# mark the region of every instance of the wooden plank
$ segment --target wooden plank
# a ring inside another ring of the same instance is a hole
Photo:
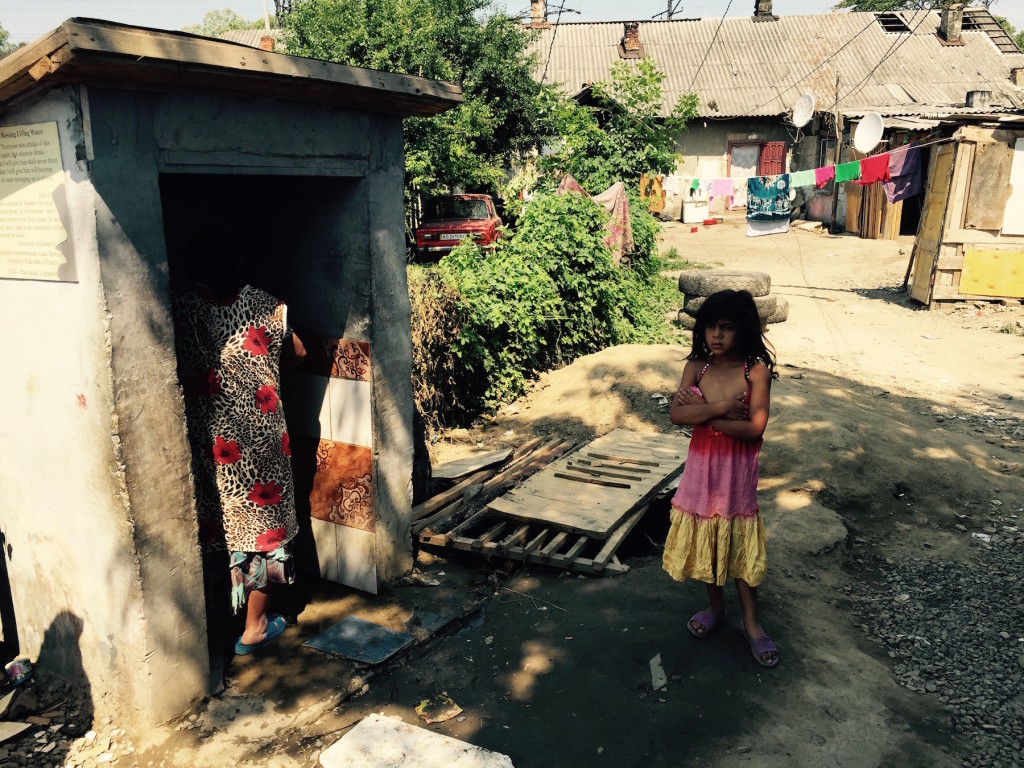
[[[500,485],[511,481],[528,471],[544,464],[561,451],[567,450],[571,442],[555,438],[536,450],[521,457],[508,466],[484,484],[483,492],[487,492]]]
[[[491,542],[504,532],[508,525],[508,521],[500,521],[481,536],[472,540],[471,548],[475,550],[483,549],[483,546]]]
[[[464,500],[460,498],[432,515],[415,520],[412,526],[412,531],[414,535],[419,533],[424,530],[451,517],[456,512],[464,506]]]
[[[964,255],[962,272],[959,288],[961,292],[984,296],[1017,297],[1024,297],[1024,250],[967,249]]]
[[[589,540],[587,536],[580,536],[577,540],[564,555],[564,559],[568,561],[574,560],[584,547]]]
[[[985,142],[976,144],[973,168],[965,202],[964,228],[999,231],[1003,224],[1003,214],[1009,194],[1010,171],[1013,158],[1013,149],[1006,144]]]
[[[607,487],[627,489],[633,487],[628,483],[609,480],[605,480],[595,477],[575,475],[567,472],[555,472],[554,477],[571,481],[596,485]]]
[[[1009,183],[1011,190],[1010,194],[1006,201],[1003,214],[1001,235],[1005,236],[1012,235],[1024,235],[1024,138],[1019,136],[1012,139],[1013,149],[1013,160],[1011,167]]]
[[[544,528],[531,540],[527,543],[523,549],[524,556],[528,555],[540,547],[549,534],[549,529]]]
[[[650,505],[645,504],[624,521],[605,542],[602,548],[593,559],[595,567],[602,568],[608,563],[626,537],[643,517]]]
[[[484,508],[469,517],[443,536],[447,539],[451,539],[461,535],[476,525],[487,513],[487,508]]]
[[[471,473],[503,463],[511,457],[513,453],[512,447],[498,450],[474,454],[455,461],[451,461],[432,469],[431,476],[435,479],[448,479],[455,480]]]
[[[412,509],[412,516],[414,520],[421,518],[439,509],[455,499],[461,496],[466,489],[475,484],[481,483],[494,476],[496,470],[492,468],[477,473],[462,481],[443,493],[438,494]]]
[[[966,229],[950,229],[944,237],[944,242],[948,244],[981,245],[1005,245],[1011,247],[1024,247],[1024,236],[1005,235],[1006,222],[1004,220],[1004,232],[1000,233],[980,230]]]
[[[624,464],[651,467],[660,467],[662,462],[647,459],[602,453],[595,451],[586,450],[582,453],[588,457],[605,461],[614,461]]]
[[[571,462],[567,464],[567,469],[596,478],[610,478],[640,482],[644,479],[644,476],[639,474],[629,474],[622,472],[611,471],[606,469],[597,469],[592,466],[581,466],[576,463]]]
[[[570,533],[563,531],[556,534],[552,540],[541,550],[540,555],[542,559],[546,560],[554,555],[568,537]]]
[[[651,469],[638,466],[632,466],[621,463],[608,463],[601,461],[592,461],[580,458],[570,463],[570,465],[574,463],[586,467],[597,469],[622,469],[628,467],[631,472],[643,474],[651,474]]]
[[[529,525],[522,525],[513,531],[514,532],[497,544],[497,550],[503,553],[508,551],[511,546],[519,544],[525,539],[529,529]]]
[[[552,527],[563,528],[568,531],[576,533],[587,534],[594,538],[601,539],[605,538],[608,526],[606,517],[588,514],[586,506],[581,509],[580,505],[546,501],[542,499],[527,499],[502,497],[491,501],[490,509],[519,521],[526,521],[531,523],[542,522]]]
[[[952,179],[955,145],[951,144],[938,145],[929,160],[928,187],[926,191],[921,224],[914,248],[913,259],[913,274],[909,289],[911,298],[926,305],[930,302],[933,270],[938,255]]]
[[[859,233],[861,229],[860,222],[863,188],[856,184],[852,183],[846,185],[846,216],[844,224],[845,231],[849,233]]]

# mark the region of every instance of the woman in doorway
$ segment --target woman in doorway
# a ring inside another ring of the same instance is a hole
[[[293,566],[287,543],[297,534],[290,442],[280,397],[280,366],[298,364],[306,356],[303,345],[287,324],[287,307],[272,294],[243,282],[239,249],[224,233],[210,232],[195,240],[189,254],[196,268],[196,286],[175,300],[175,318],[179,373],[185,394],[187,426],[192,453],[200,540],[205,554],[227,552],[231,583],[231,604],[235,615],[245,611],[245,629],[235,642],[235,654],[247,655],[281,635],[287,625],[284,617],[268,614],[269,583],[293,583]]]

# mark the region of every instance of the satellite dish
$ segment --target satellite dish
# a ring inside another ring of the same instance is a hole
[[[812,119],[815,105],[815,99],[813,93],[806,93],[799,97],[793,107],[792,122],[798,128],[804,126]]]
[[[870,112],[865,114],[854,131],[853,142],[855,148],[863,154],[867,154],[877,146],[882,137],[884,126],[881,114]]]

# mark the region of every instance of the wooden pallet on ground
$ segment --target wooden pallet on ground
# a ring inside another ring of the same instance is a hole
[[[418,531],[420,544],[553,566],[586,573],[624,574],[629,568],[618,561],[616,551],[650,506],[652,500],[671,486],[670,482],[682,472],[688,442],[678,437],[617,430],[553,461],[518,487],[494,500],[444,533],[425,526]]]

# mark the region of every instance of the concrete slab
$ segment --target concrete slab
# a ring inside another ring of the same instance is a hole
[[[348,768],[353,765],[365,768],[470,768],[514,768],[509,756],[486,750],[450,737],[377,714],[372,714],[361,721],[345,736],[321,754],[320,765],[324,768]]]
[[[381,663],[412,642],[414,638],[410,635],[393,631],[381,626],[354,616],[350,616],[304,643],[307,647],[370,664]]]

